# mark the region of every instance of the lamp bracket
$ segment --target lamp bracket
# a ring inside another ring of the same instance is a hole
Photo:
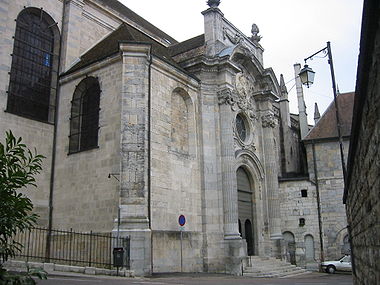
[[[322,52],[325,54],[325,57],[328,53],[328,48],[327,46],[323,48],[310,56],[304,59],[305,65],[307,61],[307,60],[312,59],[313,59],[313,57]]]

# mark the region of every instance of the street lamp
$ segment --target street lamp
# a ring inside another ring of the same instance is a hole
[[[346,170],[344,158],[343,144],[341,132],[341,128],[339,112],[337,98],[337,91],[336,87],[332,56],[330,42],[327,42],[327,46],[310,56],[304,59],[305,65],[303,69],[298,74],[300,78],[301,83],[305,85],[309,88],[310,85],[313,84],[315,72],[306,64],[307,60],[311,59],[318,54],[322,52],[328,56],[328,62],[330,66],[330,69],[332,81],[332,85],[334,97],[335,113],[337,125],[337,129],[340,149],[341,160],[343,175],[343,185],[345,184],[346,176]],[[324,261],[324,249],[323,242],[322,223],[320,201],[319,188],[318,184],[317,171],[317,167],[315,157],[315,146],[313,142],[313,153],[314,167],[316,179],[316,187],[317,197],[318,213],[319,235],[320,242],[321,246],[321,250],[320,255],[321,261]]]
[[[318,54],[322,52],[328,55],[328,62],[330,66],[330,69],[332,81],[332,85],[334,97],[335,112],[337,124],[337,128],[340,150],[341,162],[342,166],[343,176],[343,184],[345,184],[346,176],[346,170],[344,156],[343,144],[341,132],[341,128],[339,112],[337,98],[337,91],[336,87],[332,56],[330,42],[327,42],[327,46],[308,57],[304,59],[305,65],[303,69],[299,73],[302,84],[306,85],[309,89],[309,85],[313,84],[315,72],[306,64],[307,60],[311,59]]]
[[[304,67],[302,70],[300,70],[299,74],[302,84],[306,85],[309,89],[309,86],[313,84],[314,80],[315,73],[306,63]]]

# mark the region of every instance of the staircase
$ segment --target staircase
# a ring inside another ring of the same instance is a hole
[[[296,266],[284,261],[277,259],[269,257],[250,256],[247,261],[244,267],[243,271],[244,276],[249,277],[274,278],[283,278],[296,276],[309,273],[311,272]]]

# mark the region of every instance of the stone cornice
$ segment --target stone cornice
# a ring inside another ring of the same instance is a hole
[[[161,60],[161,59],[154,56],[152,58],[152,69],[153,69],[173,79],[178,81],[182,84],[186,85],[193,90],[198,90],[199,86],[199,84],[198,80],[187,74],[183,71],[166,62]]]
[[[120,54],[116,54],[103,60],[92,64],[73,72],[66,75],[61,76],[59,80],[60,84],[64,84],[76,79],[80,77],[82,77],[88,74],[96,71],[107,66],[117,62],[120,61]]]
[[[119,46],[120,50],[121,51],[123,56],[134,57],[146,57],[148,61],[149,60],[151,55],[151,45],[150,43],[146,43],[140,42],[142,43],[130,42],[126,42],[128,41],[124,42],[120,42]]]
[[[279,99],[277,95],[271,90],[265,90],[263,91],[255,92],[253,95],[257,101],[268,101],[274,102]]]
[[[235,72],[240,72],[241,70],[235,63],[231,61],[227,58],[223,58],[215,57],[212,58],[204,56],[200,56],[200,57],[193,58],[182,62],[180,64],[184,69],[189,70],[200,70],[206,72],[219,72],[220,70],[227,69],[231,69]]]

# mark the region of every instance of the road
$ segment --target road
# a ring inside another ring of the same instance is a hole
[[[38,281],[38,285],[83,285],[96,284],[117,285],[121,284],[126,285],[189,285],[195,284],[200,285],[207,284],[230,285],[246,284],[261,285],[275,285],[279,284],[284,285],[353,285],[352,276],[348,274],[334,274],[312,273],[306,275],[290,278],[276,279],[278,278],[249,278],[228,276],[224,275],[208,274],[201,274],[179,275],[174,274],[166,275],[160,275],[149,278],[132,278],[88,276],[50,276],[48,280]]]

